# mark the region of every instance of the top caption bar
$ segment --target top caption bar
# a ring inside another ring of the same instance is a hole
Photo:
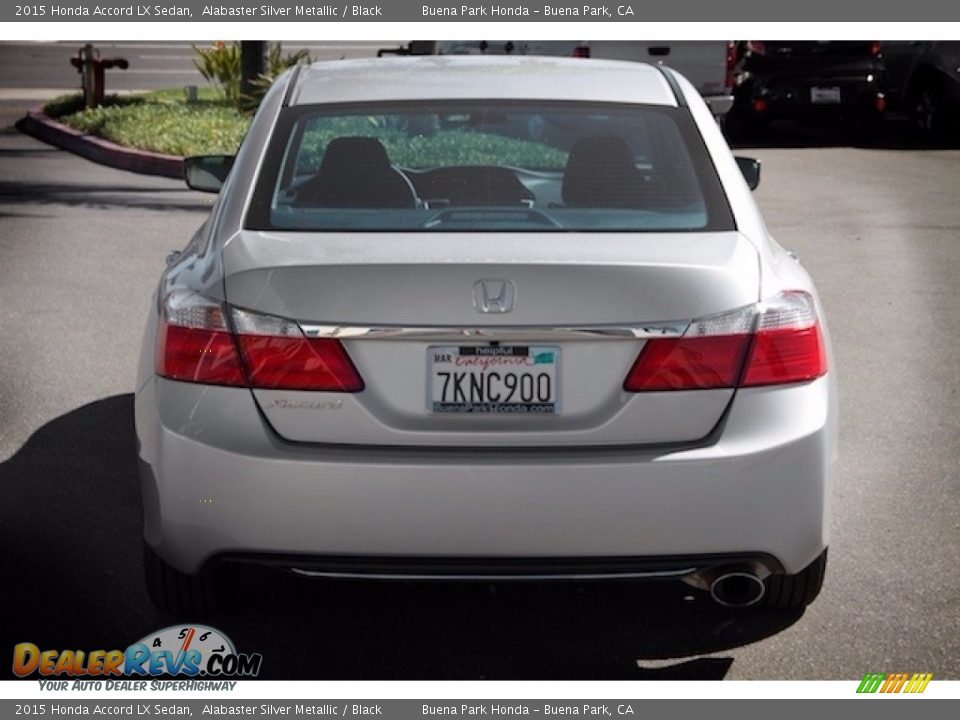
[[[219,4],[194,0],[142,4],[115,0],[65,0],[27,4],[4,4],[0,9],[0,22],[204,22],[422,22],[426,21],[457,22],[684,22],[776,22],[815,21],[852,22],[868,18],[874,22],[948,22],[960,20],[960,3],[944,3],[940,0],[913,0],[908,4],[892,0],[807,0],[803,3],[761,0],[673,0],[668,3],[651,0],[583,3],[566,0],[505,0],[501,2],[473,2],[459,3],[434,0],[389,0],[323,4],[285,1],[223,0]]]

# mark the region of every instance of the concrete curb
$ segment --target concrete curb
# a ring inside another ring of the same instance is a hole
[[[17,129],[42,141],[104,165],[141,174],[154,175],[179,179],[183,178],[183,157],[138,150],[118,145],[97,137],[83,133],[67,126],[46,115],[43,111],[43,106],[36,106],[28,111],[26,116],[17,123]]]

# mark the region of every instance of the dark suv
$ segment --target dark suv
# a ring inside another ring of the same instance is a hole
[[[912,117],[918,129],[929,136],[943,138],[951,134],[957,135],[960,119],[960,41],[892,41],[883,43],[883,56],[892,107],[908,112]]]
[[[734,119],[746,126],[756,128],[775,118],[842,117],[859,121],[871,121],[881,117],[887,107],[887,83],[883,58],[883,43],[875,41],[748,41],[741,45],[737,84]]]
[[[741,130],[759,130],[770,120],[779,118],[851,120],[867,126],[889,114],[909,115],[920,132],[932,138],[944,138],[957,133],[960,122],[960,41],[747,41],[739,44],[736,71],[735,106],[727,122]]]

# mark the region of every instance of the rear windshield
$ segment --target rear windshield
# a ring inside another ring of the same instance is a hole
[[[734,229],[734,223],[711,161],[691,117],[685,109],[630,105],[486,101],[467,103],[420,102],[372,106],[308,106],[285,109],[280,115],[247,219],[247,228],[264,230],[341,231],[697,231]]]

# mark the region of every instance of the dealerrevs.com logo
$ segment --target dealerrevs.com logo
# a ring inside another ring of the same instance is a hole
[[[237,652],[233,643],[225,634],[213,628],[200,625],[170,626],[147,636],[123,650],[43,650],[29,641],[14,646],[13,671],[17,677],[27,677],[36,674],[45,678],[120,678],[170,676],[205,677],[254,677],[258,675],[263,657],[258,653],[249,654]]]

